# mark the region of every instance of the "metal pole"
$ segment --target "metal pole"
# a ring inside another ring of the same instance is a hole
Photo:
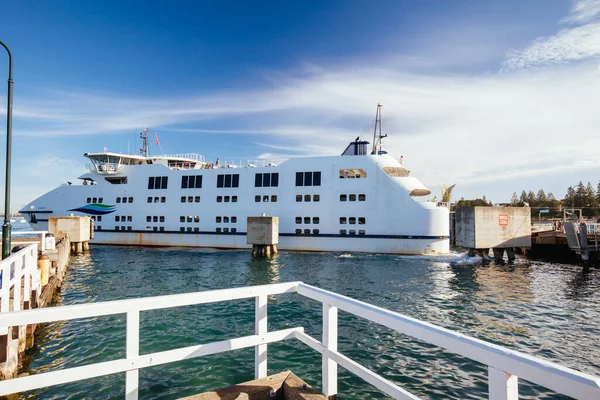
[[[4,47],[8,53],[9,59],[8,89],[7,102],[7,130],[6,153],[6,164],[5,187],[5,201],[4,222],[2,226],[2,259],[6,258],[10,255],[11,249],[11,235],[10,212],[10,187],[11,165],[12,130],[12,91],[13,87],[12,72],[12,55],[9,48],[0,40],[0,44]]]

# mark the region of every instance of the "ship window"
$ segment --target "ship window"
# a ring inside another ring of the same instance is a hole
[[[315,234],[315,235],[320,233],[320,230],[318,229],[313,229],[313,234]]]
[[[356,230],[349,230],[349,234],[352,235],[356,235]]]
[[[193,217],[191,216],[187,216],[187,222],[190,223],[193,221]]]
[[[221,223],[222,219],[222,218],[221,216],[217,216],[216,219],[216,223]]]
[[[314,224],[319,224],[320,222],[320,218],[318,217],[313,217],[312,222]]]
[[[342,169],[339,171],[339,175],[340,179],[351,178],[365,178],[367,177],[367,173],[362,169]]]
[[[221,228],[219,227],[217,227],[216,230],[217,233],[220,233],[221,232]]]
[[[119,216],[115,216],[114,218],[116,222],[119,222],[120,219]]]
[[[302,202],[302,195],[296,195],[296,202]]]
[[[226,174],[228,175],[225,175],[225,182],[224,186],[228,188],[231,187],[231,183],[232,177],[230,174]]]
[[[234,233],[238,232],[237,231],[237,228],[233,227],[232,229],[231,227],[231,232]]]
[[[340,201],[347,201],[347,195],[345,194],[341,194],[340,197]]]
[[[320,196],[319,194],[315,194],[314,196],[313,194],[313,201],[315,202],[319,202],[320,200]]]
[[[119,226],[115,226],[114,229],[114,230],[118,231],[120,229]]]
[[[148,180],[148,189],[154,189],[155,179],[155,177],[149,177]]]
[[[195,188],[201,188],[202,186],[202,175],[193,175],[189,176],[182,176],[181,187],[182,189]]]
[[[342,224],[346,224],[347,222],[347,218],[345,217],[340,217],[339,219],[339,223]]]
[[[168,183],[168,178],[167,176],[163,176],[162,178],[162,182],[160,183],[162,183],[160,188],[163,189],[167,189]]]
[[[152,197],[148,197],[147,200],[148,203],[151,203],[152,201]]]
[[[278,187],[278,179],[279,173],[271,173],[271,187]]]
[[[133,197],[129,197],[128,199],[130,200],[127,202],[132,203],[133,203]]]
[[[271,175],[270,173],[266,173],[264,174],[263,175],[263,187],[270,187],[271,185]]]
[[[186,196],[181,196],[181,202],[184,203],[186,202]]]
[[[230,202],[230,196],[224,196],[224,202]]]
[[[271,202],[277,202],[277,195],[271,195]]]
[[[300,229],[296,229],[295,232],[297,234],[301,234],[302,232],[302,230]]]
[[[128,231],[131,231],[132,229],[131,225],[130,227],[129,225],[127,228]]]
[[[264,203],[265,202],[269,202],[269,197],[268,195],[264,195],[262,199]]]
[[[221,174],[217,176],[217,187],[220,188],[226,187],[225,188],[239,187],[239,174]]]
[[[159,201],[159,197],[154,197],[154,203],[158,203]]]
[[[121,222],[125,222],[126,220],[126,216],[121,216]]]
[[[127,222],[132,222],[132,216],[127,216]]]
[[[310,224],[311,220],[311,218],[309,217],[304,217],[304,223],[306,224]]]
[[[304,175],[304,186],[312,186],[313,173],[311,172],[305,172]]]
[[[101,196],[98,200],[99,203],[103,203],[103,199]]]
[[[87,198],[86,202],[89,203],[91,203],[91,198]]]
[[[262,173],[256,173],[255,176],[255,187],[262,187]]]
[[[180,227],[180,232],[184,232],[185,231],[185,227]]]
[[[228,216],[224,216],[223,219],[223,223],[229,223],[229,218]]]
[[[308,195],[308,194],[304,196],[304,201],[306,202],[310,202],[311,200],[311,195]]]
[[[164,222],[165,221],[165,217],[164,216],[160,216],[159,219],[160,222]]]
[[[92,201],[93,203],[97,203],[97,198],[93,198]]]
[[[183,222],[181,223],[185,222],[185,216],[180,216],[180,222]]]
[[[366,222],[366,218],[364,217],[359,217],[358,220],[358,224],[364,225]]]
[[[255,202],[260,202],[261,200],[261,199],[260,195],[256,195],[255,198]]]
[[[193,202],[193,196],[188,196],[187,198],[187,202]]]
[[[187,232],[192,232],[192,227],[187,227],[186,231],[187,229]]]
[[[121,198],[119,197],[116,198],[116,203],[120,203],[121,202]]]
[[[103,228],[100,226],[95,227],[96,230],[100,230]]]
[[[236,216],[232,216],[231,219],[231,223],[237,223],[237,218]]]
[[[161,232],[164,231],[165,228],[161,226],[159,229]]]
[[[232,187],[239,187],[239,174],[234,174],[233,176]]]
[[[158,222],[158,216],[153,216],[152,218],[153,222]]]
[[[166,201],[166,197],[161,197],[161,203],[165,203]]]
[[[97,221],[102,221],[102,216],[97,216]]]
[[[365,230],[359,230],[358,233],[360,235],[365,235],[366,234]]]
[[[200,202],[200,196],[195,196],[194,201],[196,202]]]
[[[349,201],[356,201],[357,197],[356,194],[350,194],[349,197]]]
[[[197,223],[199,222],[200,218],[199,216],[194,216],[194,222]]]
[[[151,222],[151,216],[147,216],[146,219],[147,222]]]
[[[228,233],[229,232],[229,228],[228,227],[224,227],[226,228],[223,228],[223,232]]]
[[[356,217],[350,217],[348,218],[349,224],[356,224]]]
[[[127,177],[105,177],[105,180],[111,184],[127,184]]]
[[[406,177],[409,175],[409,171],[406,168],[402,167],[384,167],[383,170],[388,176],[393,177]]]
[[[236,196],[232,196],[231,199],[232,202],[237,202],[238,197]]]
[[[303,186],[303,172],[296,172],[296,186]]]
[[[217,188],[221,188],[224,187],[224,175],[218,175],[217,178]]]
[[[222,196],[217,196],[216,201],[220,203],[221,201],[222,203]]]
[[[346,235],[347,231],[342,229],[341,231],[340,229],[340,234],[342,235]]]
[[[361,201],[366,201],[366,194],[359,194],[358,196],[358,200]]]
[[[321,172],[319,171],[317,171],[313,173],[313,186],[321,186]]]
[[[304,229],[304,234],[305,234],[309,235],[311,232],[311,230],[309,229]]]
[[[199,227],[194,227],[194,232],[199,232]]]
[[[302,222],[302,217],[296,217],[295,220],[296,224],[301,224]]]

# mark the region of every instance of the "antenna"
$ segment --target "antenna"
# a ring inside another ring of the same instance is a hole
[[[382,144],[382,139],[387,137],[387,134],[382,136],[381,113],[382,105],[378,103],[376,111],[376,115],[374,131],[373,147],[372,150],[371,155],[375,155],[382,154],[381,148]]]
[[[141,140],[142,138],[142,147],[140,151],[141,156],[146,157],[148,157],[148,140],[147,133],[148,135],[148,130],[149,129],[145,128],[141,131],[140,136]]]

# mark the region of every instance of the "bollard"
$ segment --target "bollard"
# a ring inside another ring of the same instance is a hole
[[[41,276],[40,278],[42,287],[47,285],[49,280],[50,272],[50,261],[49,257],[45,254],[41,254],[37,262],[38,268],[40,271]]]

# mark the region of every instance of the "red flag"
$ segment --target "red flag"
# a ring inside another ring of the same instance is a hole
[[[159,145],[159,140],[157,134],[155,134],[155,139],[156,145]]]

